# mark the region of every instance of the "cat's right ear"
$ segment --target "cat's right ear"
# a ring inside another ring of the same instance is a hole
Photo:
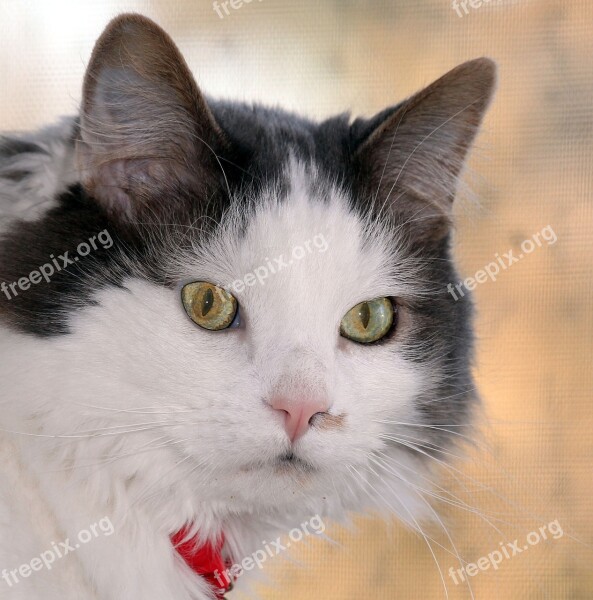
[[[111,21],[96,43],[85,75],[80,126],[80,138],[77,143],[77,159],[83,185],[87,192],[111,214],[128,221],[136,220],[140,216],[163,215],[175,209],[174,204],[181,190],[197,197],[209,196],[220,183],[222,172],[217,156],[225,146],[224,137],[180,52],[167,34],[151,20],[136,14],[124,14]]]
[[[366,194],[379,208],[388,207],[401,223],[405,223],[413,239],[424,245],[439,244],[448,234],[452,220],[452,209],[459,178],[469,150],[476,136],[495,89],[496,81],[496,64],[488,58],[479,58],[461,64],[398,106],[383,112],[370,121],[371,130],[355,152],[354,162],[366,187]]]

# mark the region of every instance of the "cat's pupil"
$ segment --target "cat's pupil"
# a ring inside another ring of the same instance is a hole
[[[364,302],[361,306],[359,312],[359,316],[363,326],[366,329],[368,326],[370,319],[370,309],[368,303]]]
[[[206,316],[211,309],[213,305],[214,301],[214,296],[212,290],[208,289],[204,295],[202,306],[202,317]]]

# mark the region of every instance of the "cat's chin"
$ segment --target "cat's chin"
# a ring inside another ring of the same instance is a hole
[[[326,468],[314,465],[303,459],[288,455],[283,455],[268,462],[256,462],[247,464],[240,467],[233,474],[229,474],[224,480],[219,479],[218,500],[226,500],[231,496],[239,509],[248,506],[260,508],[276,508],[293,504],[298,499],[301,504],[305,498],[326,497],[335,493],[335,484],[331,484],[331,475]]]

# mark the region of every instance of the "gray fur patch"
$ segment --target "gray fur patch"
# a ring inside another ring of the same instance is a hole
[[[35,133],[7,135],[0,137],[0,220],[5,221],[14,219],[35,220],[55,205],[55,198],[78,179],[74,164],[74,147],[73,140],[76,129],[76,122],[74,118],[66,118],[56,125],[41,130]]]

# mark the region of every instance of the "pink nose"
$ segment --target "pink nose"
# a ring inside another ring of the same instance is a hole
[[[277,396],[272,399],[271,406],[276,410],[285,413],[285,417],[284,426],[290,440],[294,442],[308,431],[313,416],[320,413],[326,413],[329,407],[327,401],[318,399],[294,400],[281,396]]]

